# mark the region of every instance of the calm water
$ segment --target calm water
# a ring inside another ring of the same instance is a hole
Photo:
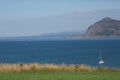
[[[35,62],[42,63],[54,63],[59,64],[63,63],[68,64],[86,64],[94,66],[98,66],[99,56],[99,51],[101,48],[102,52],[102,57],[105,62],[104,66],[116,67],[120,67],[120,39],[115,40],[109,39],[105,39],[107,40],[70,40],[52,41],[13,41],[5,42],[1,41],[0,44],[0,62],[3,63],[31,63]]]

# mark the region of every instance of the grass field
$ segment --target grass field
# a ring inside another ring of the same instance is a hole
[[[63,64],[59,65],[51,64],[44,64],[32,63],[30,64],[0,64],[0,80],[120,80],[120,70],[119,68],[115,68],[103,67],[102,68],[98,67],[93,67],[85,65],[77,65],[73,64],[69,65]]]
[[[120,80],[120,72],[1,72],[0,75],[0,80]]]

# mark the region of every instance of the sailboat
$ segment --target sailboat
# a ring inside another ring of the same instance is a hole
[[[99,64],[104,64],[104,61],[102,60],[101,53],[101,49],[100,51],[100,59]]]

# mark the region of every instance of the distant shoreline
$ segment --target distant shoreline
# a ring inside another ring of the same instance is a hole
[[[57,37],[53,38],[55,37],[50,38],[52,37],[48,38],[44,38],[38,39],[29,39],[21,38],[17,38],[13,39],[13,38],[4,39],[0,39],[0,41],[58,41],[71,40],[108,40],[106,39],[112,40],[116,40],[120,39],[120,37],[83,37],[85,38],[81,37],[64,37],[66,38],[60,37],[55,38]]]

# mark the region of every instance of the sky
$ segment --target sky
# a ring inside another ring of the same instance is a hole
[[[120,0],[0,0],[0,37],[9,36],[25,36],[36,35],[40,35],[46,33],[64,32],[67,31],[74,31],[86,29],[91,22],[91,25],[94,21],[98,20],[106,15],[107,9],[109,13],[110,11],[111,12],[116,14],[114,15],[107,13],[114,18],[120,19],[119,16],[120,12],[115,12],[120,9]],[[88,21],[85,20],[91,18],[94,15],[93,19],[90,19],[88,23]],[[100,11],[104,11],[104,12],[100,14]],[[95,18],[95,14],[96,16]],[[86,23],[84,22],[86,21]],[[92,13],[94,14],[91,14]],[[91,15],[88,15],[89,14]]]

